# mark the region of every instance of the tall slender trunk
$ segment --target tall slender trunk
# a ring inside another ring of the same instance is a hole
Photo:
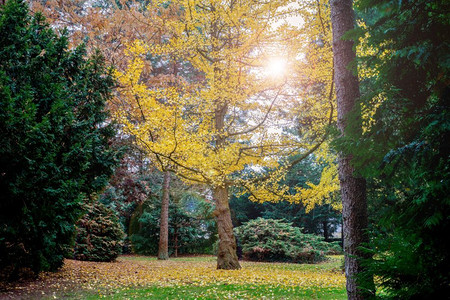
[[[175,258],[178,257],[178,226],[176,225],[174,229],[174,256]]]
[[[224,186],[214,188],[213,193],[216,204],[216,209],[215,214],[217,222],[219,237],[219,245],[217,263],[217,269],[224,269],[231,270],[240,269],[241,267],[239,263],[236,251],[236,241],[234,236],[228,199],[228,188]]]
[[[169,209],[169,200],[170,178],[170,172],[166,170],[164,174],[163,189],[163,194],[161,206],[160,225],[159,249],[158,252],[158,259],[165,260],[169,259],[168,248],[168,231],[169,223],[168,225]]]
[[[328,221],[326,218],[322,223],[323,227],[323,231],[324,239],[325,241],[329,241],[328,225]]]
[[[360,250],[362,243],[367,242],[368,238],[365,232],[368,224],[366,192],[366,184],[365,179],[354,176],[354,169],[351,164],[352,156],[340,152],[338,161],[339,165],[339,176],[343,206],[343,221],[345,264],[345,271],[347,282],[347,291],[348,299],[365,299],[373,296],[372,291],[360,289],[355,278],[363,269],[360,263],[359,258],[363,256]],[[331,18],[333,34],[334,74],[334,79],[336,88],[337,102],[337,112],[338,116],[337,125],[344,136],[347,125],[348,114],[354,109],[356,101],[360,97],[358,77],[349,68],[350,64],[355,61],[356,55],[353,49],[353,41],[342,39],[343,34],[354,28],[354,14],[351,0],[331,0]],[[361,126],[358,124],[351,124],[355,126]]]

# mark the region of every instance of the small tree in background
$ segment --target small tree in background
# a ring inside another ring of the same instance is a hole
[[[124,235],[120,222],[114,211],[97,201],[93,202],[95,203],[85,205],[87,212],[77,223],[76,232],[76,237],[74,251],[74,258],[79,260],[96,261],[114,261],[121,252],[123,244],[122,240]]]
[[[195,192],[189,191],[184,191],[178,194],[176,190],[171,196],[174,200],[169,206],[169,225],[168,229],[169,237],[168,242],[169,250],[169,254],[176,256],[179,254],[202,253],[212,253],[212,249],[216,236],[215,224],[212,212],[214,208],[212,204]],[[160,223],[161,201],[157,198],[151,198],[137,208],[130,223],[130,237],[134,252],[141,254],[152,255],[156,255],[158,251],[158,243],[160,231]]]

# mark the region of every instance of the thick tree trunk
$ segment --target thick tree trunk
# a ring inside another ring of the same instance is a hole
[[[158,252],[158,259],[165,260],[169,259],[168,248],[168,229],[169,223],[168,225],[169,209],[169,200],[170,178],[170,172],[166,171],[164,174],[163,189],[163,194],[161,206],[160,225],[159,249]]]
[[[348,299],[365,299],[373,296],[372,291],[359,289],[355,278],[362,270],[359,258],[363,256],[359,248],[361,244],[368,241],[365,231],[368,223],[366,193],[366,183],[364,179],[354,176],[354,169],[351,164],[351,156],[341,153],[339,154],[339,176],[343,206],[343,221],[345,264],[345,271],[347,282],[347,291]],[[355,61],[356,55],[353,49],[353,41],[346,40],[342,40],[343,34],[354,28],[354,15],[351,0],[331,0],[331,18],[333,34],[334,74],[334,78],[336,89],[337,101],[338,127],[344,136],[347,125],[348,114],[354,109],[356,101],[360,96],[358,78],[349,68],[350,64]],[[361,126],[358,124],[351,124],[357,126]]]
[[[241,267],[239,263],[236,251],[236,241],[234,236],[228,199],[228,187],[216,187],[213,192],[214,197],[216,204],[216,209],[215,214],[217,222],[219,237],[219,245],[217,263],[217,269],[222,269],[231,270],[240,269]]]

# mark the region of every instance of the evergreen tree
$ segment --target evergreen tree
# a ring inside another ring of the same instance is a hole
[[[123,229],[115,212],[98,201],[94,201],[94,203],[84,205],[87,212],[76,224],[76,234],[74,252],[74,258],[79,260],[94,261],[103,261],[107,262],[114,261],[121,253],[123,244],[122,240],[124,236]]]
[[[114,135],[113,127],[107,123],[108,115],[105,111],[105,102],[110,96],[110,89],[113,83],[99,55],[86,60],[83,46],[69,51],[66,35],[58,37],[39,14],[31,17],[24,1],[12,0],[0,7],[0,137],[1,145],[0,151],[0,218],[2,222],[0,229],[0,268],[3,275],[11,279],[18,276],[21,270],[28,269],[37,272],[44,270],[54,270],[62,265],[64,253],[73,239],[74,225],[82,213],[81,206],[82,200],[101,190],[105,186],[117,160],[117,151],[110,148],[110,140]]]
[[[366,120],[366,132],[357,145],[349,143],[348,148],[354,150],[355,161],[360,162],[359,170],[370,178],[369,192],[374,222],[374,237],[370,245],[371,253],[375,254],[373,261],[368,261],[369,272],[373,272],[379,277],[382,288],[391,298],[414,299],[435,299],[450,294],[449,243],[441,239],[450,231],[450,169],[449,165],[450,157],[450,115],[449,110],[450,97],[449,77],[450,72],[449,26],[449,1],[370,1],[360,0],[358,4],[359,13],[364,23],[360,36],[367,36],[363,45],[366,55],[361,58],[362,65],[369,71],[363,83],[363,106],[369,111],[377,107],[372,118]]]

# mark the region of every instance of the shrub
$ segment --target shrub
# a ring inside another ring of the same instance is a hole
[[[291,223],[280,220],[258,218],[250,221],[239,227],[235,228],[235,233],[238,240],[241,245],[244,258],[249,260],[264,261],[276,261],[306,263],[313,263],[325,260],[325,255],[333,253],[340,252],[340,247],[335,243],[328,243],[324,241],[322,237],[311,234],[303,234],[299,227],[293,227]]]
[[[120,223],[115,213],[100,202],[95,202],[92,204],[87,204],[86,208],[88,212],[77,222],[76,233],[76,238],[74,250],[74,258],[79,260],[96,261],[114,261],[121,252],[122,245],[122,241],[124,234]]]

